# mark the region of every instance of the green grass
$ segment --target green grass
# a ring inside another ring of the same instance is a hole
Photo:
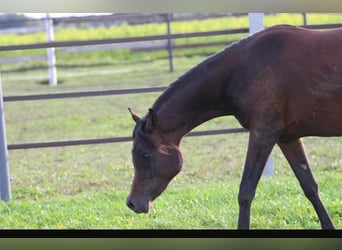
[[[127,143],[61,148],[22,150],[10,152],[10,161],[13,199],[8,203],[0,203],[0,213],[4,219],[0,222],[1,228],[113,228],[117,229],[136,228],[219,228],[232,229],[236,227],[238,213],[237,196],[248,134],[185,138],[182,145],[184,157],[184,166],[182,171],[172,182],[166,192],[155,201],[152,211],[149,215],[136,215],[126,207],[125,200],[129,190],[133,172],[129,151],[132,144]],[[302,228],[320,229],[320,225],[311,204],[305,198],[297,182],[277,148],[274,152],[276,168],[274,178],[262,178],[257,190],[257,194],[252,206],[251,225],[253,229]],[[319,184],[322,198],[337,227],[342,229],[341,198],[341,160],[338,148],[341,143],[339,138],[330,139],[306,138],[308,152],[314,164],[313,168]]]
[[[130,155],[131,143],[123,143],[9,151],[9,160],[12,190],[12,199],[9,203],[0,202],[0,228],[113,228],[117,229],[150,228],[217,228],[232,229],[236,228],[238,215],[237,194],[247,147],[248,133],[208,136],[189,138],[184,139],[181,146],[184,158],[184,166],[181,172],[173,181],[165,193],[155,201],[151,215],[136,215],[126,207],[125,202],[133,176],[133,168]],[[134,126],[126,107],[130,107],[143,116],[160,93],[147,94],[83,98],[5,103],[6,126],[8,143],[108,137],[115,136],[130,136]],[[45,71],[39,70],[16,73],[2,73],[3,96],[43,93],[155,86],[166,86],[181,74],[201,61],[206,56],[201,54],[194,56],[180,56],[175,59],[176,71],[168,74],[168,61],[158,57],[129,64],[125,62],[115,65],[109,64],[89,67],[63,68],[58,69],[60,84],[54,88],[42,83],[46,80]],[[263,178],[258,187],[256,197],[252,205],[251,227],[256,229],[267,228],[320,228],[319,222],[311,205],[304,196],[291,170],[279,149],[275,148],[273,152],[275,164],[275,175],[271,178]],[[315,138],[311,137],[304,140],[312,167],[320,187],[320,194],[338,228],[342,229],[342,188],[340,184],[342,177],[341,138]],[[230,117],[215,119],[200,126],[197,130],[240,127],[235,119]],[[97,61],[96,57],[86,63],[91,64]],[[103,73],[97,76],[94,71]]]
[[[229,182],[215,182],[189,183],[180,187],[178,180],[174,181],[166,192],[155,202],[151,213],[137,215],[128,210],[123,201],[126,194],[120,190],[114,190],[95,193],[88,193],[47,201],[28,201],[23,199],[6,204],[0,202],[0,212],[3,218],[2,228],[37,228],[44,229],[53,228],[62,229],[73,228],[80,229],[84,228],[99,229],[210,229],[235,229],[238,215],[237,197],[238,183],[237,179],[232,178]],[[288,177],[275,177],[262,179],[253,204],[251,224],[252,228],[257,229],[320,229],[320,223],[310,203],[306,200],[294,178]],[[319,179],[329,183],[324,189],[322,197],[328,205],[328,209],[338,228],[342,225],[341,200],[332,197],[340,195],[341,188],[337,184],[339,180],[335,175],[330,175]],[[328,195],[324,193],[325,189],[334,190]]]

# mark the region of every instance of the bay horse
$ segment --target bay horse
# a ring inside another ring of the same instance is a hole
[[[182,158],[179,146],[183,136],[200,124],[219,116],[233,115],[243,127],[249,130],[248,149],[238,195],[239,210],[238,229],[249,229],[251,204],[255,194],[256,188],[266,162],[275,144],[279,146],[288,161],[304,192],[316,211],[323,229],[334,229],[335,227],[319,196],[318,187],[311,170],[301,138],[307,136],[342,136],[342,28],[320,31],[315,31],[288,25],[278,25],[266,29],[239,41],[203,61],[184,74],[169,86],[155,102],[146,115],[142,119],[129,108],[132,117],[136,124],[133,133],[132,159],[134,166],[134,179],[126,203],[135,213],[148,213],[153,200],[165,190],[172,178],[178,174],[182,167]]]

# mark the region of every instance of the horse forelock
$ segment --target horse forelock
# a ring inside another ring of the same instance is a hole
[[[153,141],[151,136],[147,136],[149,135],[145,132],[144,128],[146,124],[146,120],[144,119],[142,119],[135,127],[133,131],[133,139],[138,140],[140,140],[143,144],[147,144],[147,146],[152,148],[158,152],[164,154],[168,154],[168,148],[172,146],[168,146],[161,143],[157,143]],[[160,134],[158,130],[156,131]]]
[[[145,142],[146,141],[148,143],[152,144],[152,143],[148,137],[147,136],[145,130],[144,132],[145,123],[146,125],[146,120],[142,120],[138,123],[137,123],[133,131],[133,139],[138,138]]]

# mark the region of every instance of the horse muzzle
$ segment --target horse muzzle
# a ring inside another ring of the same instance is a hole
[[[152,202],[150,201],[143,201],[139,202],[135,201],[129,196],[126,201],[126,205],[132,210],[136,213],[148,213],[152,205]]]

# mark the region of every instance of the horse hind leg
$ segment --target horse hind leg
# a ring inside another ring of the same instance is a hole
[[[321,223],[322,229],[336,229],[330,217],[319,196],[318,190],[318,186],[316,182],[312,173],[311,168],[307,159],[304,146],[300,139],[298,139],[285,143],[277,143],[288,161],[298,180],[306,196],[310,201],[315,209]]]

